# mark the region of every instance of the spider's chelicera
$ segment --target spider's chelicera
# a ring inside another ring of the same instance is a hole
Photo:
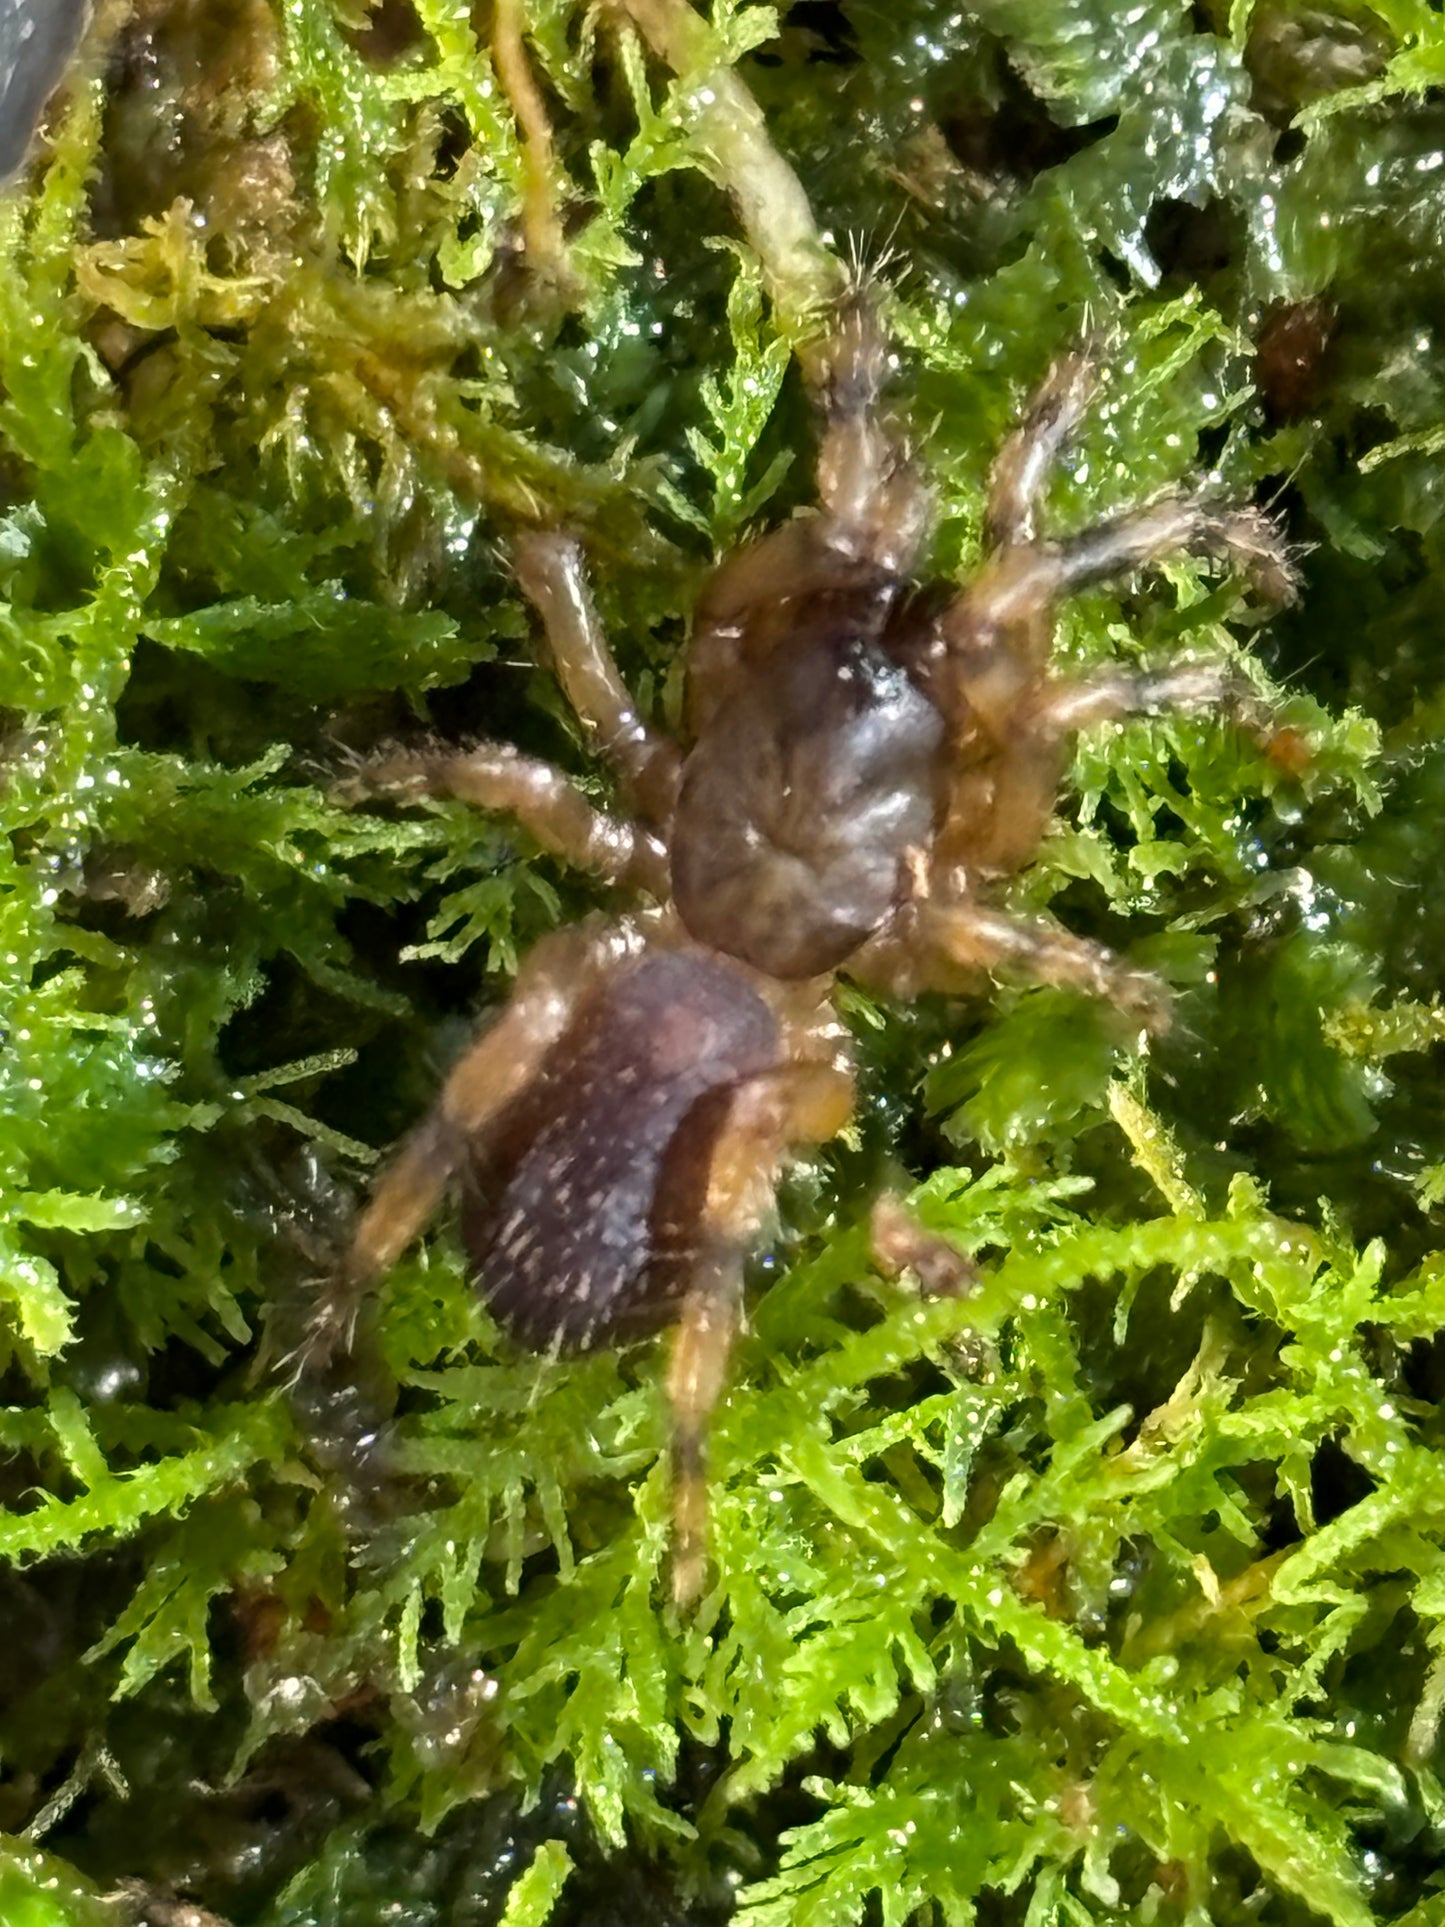
[[[640,717],[613,662],[588,592],[578,543],[564,531],[529,531],[515,542],[516,574],[543,623],[562,688],[614,771],[626,815],[598,812],[565,774],[504,744],[383,753],[353,779],[353,793],[448,794],[512,816],[548,851],[636,895],[634,913],[557,932],[532,949],[506,1007],[458,1062],[432,1111],[383,1174],[356,1228],[345,1271],[348,1290],[370,1287],[419,1233],[448,1189],[460,1180],[466,1242],[479,1287],[499,1321],[530,1346],[580,1348],[677,1324],[668,1382],[674,1427],[675,1595],[685,1602],[699,1591],[705,1567],[705,1435],[740,1314],[743,1267],[790,1151],[832,1138],[850,1118],[854,1090],[848,1035],[831,1002],[835,973],[894,997],[959,987],[995,968],[1107,998],[1156,1027],[1167,1009],[1160,981],[1049,922],[1022,919],[993,906],[991,888],[1034,854],[1052,812],[1068,735],[1110,717],[1249,706],[1226,667],[1206,661],[1066,677],[1050,670],[1052,610],[1064,595],[1190,551],[1224,558],[1276,602],[1291,593],[1290,569],[1273,526],[1256,512],[1176,493],[1078,535],[1046,540],[1034,525],[1047,476],[1093,388],[1092,357],[1078,352],[1057,363],[993,465],[981,571],[948,600],[912,576],[929,520],[929,493],[902,435],[880,404],[888,359],[873,300],[860,288],[843,303],[824,363],[817,506],[722,562],[702,594],[688,650],[684,741],[669,741]],[[911,1265],[930,1288],[966,1287],[968,1264],[888,1199],[873,1217],[879,1261],[892,1272]]]

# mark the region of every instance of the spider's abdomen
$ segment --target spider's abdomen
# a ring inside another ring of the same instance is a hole
[[[939,712],[877,641],[840,621],[813,621],[791,643],[783,642],[721,702],[686,761],[670,850],[675,903],[692,936],[779,979],[802,979],[837,968],[885,920],[899,898],[905,857],[931,842],[938,805],[938,760],[944,726]]]
[[[472,1171],[464,1198],[464,1232],[479,1286],[496,1317],[518,1338],[533,1347],[578,1349],[669,1323],[686,1286],[705,1188],[703,1172],[727,1115],[726,1095],[733,1085],[778,1063],[780,1034],[770,1010],[740,972],[722,960],[656,951],[609,979],[581,1008],[546,1058],[535,1082],[508,1112]]]

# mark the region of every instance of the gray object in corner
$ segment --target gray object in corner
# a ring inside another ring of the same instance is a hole
[[[22,165],[49,98],[61,81],[90,16],[90,0],[0,0],[0,185],[6,184]]]

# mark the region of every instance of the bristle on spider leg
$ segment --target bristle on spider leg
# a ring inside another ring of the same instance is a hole
[[[295,1391],[303,1380],[326,1370],[354,1352],[363,1307],[368,1293],[356,1289],[341,1273],[334,1271],[316,1276],[307,1287],[300,1333],[282,1352],[277,1365],[278,1378],[286,1391]]]
[[[1261,510],[1251,508],[1206,514],[1202,546],[1239,569],[1263,601],[1275,608],[1289,607],[1297,598],[1299,590],[1299,568],[1277,519]]]

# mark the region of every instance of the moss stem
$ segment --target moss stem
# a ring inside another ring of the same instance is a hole
[[[673,69],[689,88],[694,130],[717,179],[732,198],[749,241],[757,255],[782,327],[808,364],[807,349],[842,292],[846,278],[842,264],[827,246],[802,183],[771,140],[762,110],[742,80],[720,56],[712,28],[685,0],[623,0],[623,9],[653,53]]]

